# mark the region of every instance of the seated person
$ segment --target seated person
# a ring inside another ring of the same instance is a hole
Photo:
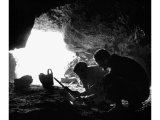
[[[102,93],[103,89],[102,80],[106,72],[101,69],[97,66],[94,66],[88,67],[86,63],[84,62],[79,62],[79,64],[78,62],[74,68],[74,71],[79,77],[86,91],[80,94],[80,96],[91,96],[93,95],[95,99],[95,102],[97,102],[102,99],[102,95],[103,91]]]
[[[96,52],[94,56],[95,60],[101,68],[102,67],[104,70],[110,66],[111,72],[104,77],[104,85],[106,92],[106,97],[112,100],[118,104],[120,105],[122,99],[129,101],[130,107],[131,108],[139,108],[139,107],[143,101],[144,101],[148,98],[149,94],[149,89],[150,85],[149,84],[149,80],[145,71],[141,65],[133,59],[127,57],[123,57],[115,54],[110,55],[106,50],[102,49]]]

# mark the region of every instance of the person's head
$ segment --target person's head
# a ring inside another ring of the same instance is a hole
[[[109,63],[110,55],[105,49],[101,49],[97,51],[96,51],[94,55],[94,58],[96,62],[97,62],[99,66],[105,69],[108,67],[109,67]]]
[[[74,72],[81,78],[85,77],[86,76],[87,68],[87,64],[84,62],[79,62],[75,65],[74,70]]]

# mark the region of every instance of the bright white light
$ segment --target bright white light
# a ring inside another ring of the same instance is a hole
[[[47,32],[40,30],[32,29],[31,33],[26,44],[26,46],[25,48],[17,49],[10,51],[12,53],[16,60],[17,65],[16,68],[16,74],[18,79],[24,75],[31,75],[33,78],[33,84],[41,84],[39,80],[38,76],[40,73],[44,73],[47,74],[47,69],[51,68],[53,72],[53,76],[60,80],[60,79],[64,77],[64,74],[66,70],[68,64],[76,57],[75,53],[74,53],[70,51],[66,48],[66,43],[64,42],[63,33],[56,31],[58,32],[48,31]],[[54,81],[56,85],[57,84],[58,85],[59,84]]]

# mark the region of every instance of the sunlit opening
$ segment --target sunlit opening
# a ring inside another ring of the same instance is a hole
[[[36,85],[40,85],[41,84],[39,80],[38,76],[40,73],[44,73],[47,74],[47,69],[51,68],[53,72],[53,76],[60,80],[64,77],[64,74],[66,70],[69,63],[70,62],[76,57],[75,53],[72,52],[67,49],[66,44],[64,41],[64,38],[63,33],[62,33],[58,31],[54,32],[52,31],[45,31],[34,29],[33,28],[26,44],[26,48],[16,49],[9,52],[12,53],[16,61],[16,68],[15,72],[17,76],[17,78],[19,78],[25,75],[31,75],[33,78],[33,82],[32,84]],[[55,81],[54,81],[54,85],[60,85]]]

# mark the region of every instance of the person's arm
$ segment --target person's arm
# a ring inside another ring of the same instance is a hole
[[[83,87],[85,88],[85,91],[79,94],[82,96],[85,96],[90,93],[87,92],[89,92],[88,85],[83,83]]]

